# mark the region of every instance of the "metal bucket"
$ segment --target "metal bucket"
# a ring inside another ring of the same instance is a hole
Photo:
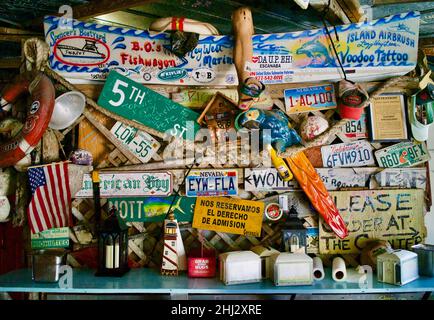
[[[32,253],[32,277],[33,281],[38,282],[57,282],[59,279],[59,272],[60,266],[64,263],[64,259],[66,251],[64,250],[56,250],[58,249],[50,250],[37,250]]]
[[[418,257],[419,273],[421,276],[434,277],[434,245],[423,244],[419,244],[411,247],[414,252],[417,253]]]

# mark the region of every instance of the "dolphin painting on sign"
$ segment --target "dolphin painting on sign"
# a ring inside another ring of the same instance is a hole
[[[337,66],[333,58],[332,58],[332,53],[328,50],[326,46],[316,39],[313,39],[301,45],[301,47],[296,50],[296,55],[306,55],[308,59],[303,59],[304,65],[299,65],[299,67],[330,67]]]

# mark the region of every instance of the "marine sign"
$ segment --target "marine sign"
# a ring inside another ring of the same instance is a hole
[[[430,159],[430,156],[425,143],[423,142],[402,142],[383,149],[381,149],[375,152],[375,156],[380,167],[409,167],[426,162]]]
[[[196,201],[192,226],[194,228],[241,235],[256,237],[261,237],[262,220],[264,208],[264,203],[259,201],[243,200],[220,197],[198,197]]]
[[[100,178],[100,196],[103,198],[108,198],[112,197],[116,198],[121,197],[148,196],[167,196],[171,194],[173,189],[172,174],[169,172],[102,172],[99,174]],[[75,195],[75,198],[93,198],[93,186],[91,176],[90,174],[84,174],[82,189]]]
[[[349,233],[348,237],[344,239],[339,239],[321,218],[320,220],[319,249],[321,254],[342,254],[359,253],[369,239],[389,240],[393,248],[409,249],[412,245],[423,242],[425,236],[424,213],[424,190],[418,189],[386,189],[387,190],[345,191],[334,191],[330,192],[347,226]]]
[[[277,170],[274,168],[245,168],[244,171],[244,189],[247,191],[259,191],[287,190],[294,189],[298,185],[295,179],[288,181],[283,181]]]
[[[362,141],[357,141],[350,143],[345,143],[337,144],[326,146],[321,147],[322,160],[324,166],[329,168],[340,167],[353,167],[375,165],[375,162],[373,154],[373,148],[369,142],[364,140]]]
[[[169,207],[175,215],[175,219],[180,222],[192,222],[194,207],[196,199],[180,196],[176,198],[171,208],[170,207],[174,197],[173,195],[168,197],[145,197],[123,198],[113,198],[109,199],[109,207],[114,206],[117,210],[119,217],[127,222],[164,222],[167,212],[168,214]]]
[[[327,85],[288,89],[284,89],[284,96],[285,100],[286,112],[289,114],[322,110],[333,109],[337,107],[334,87],[331,83]]]
[[[192,170],[186,178],[186,196],[190,197],[207,196],[233,196],[238,194],[238,175],[237,170]]]

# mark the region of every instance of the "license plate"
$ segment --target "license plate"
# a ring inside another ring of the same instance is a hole
[[[335,144],[336,145],[325,146],[321,148],[321,151],[323,163],[324,166],[329,168],[340,167],[353,167],[375,165],[375,161],[373,155],[373,148],[369,142],[365,141],[356,141],[358,142]]]
[[[188,197],[207,196],[234,196],[238,194],[238,176],[236,170],[202,170],[198,171],[192,171],[186,178],[186,194]]]
[[[128,126],[119,121],[112,127],[111,131],[117,139],[127,146],[130,151],[136,155],[139,160],[143,163],[147,163],[158,150],[160,147],[160,143],[150,135],[147,133],[136,129],[136,128]]]
[[[430,156],[425,143],[407,142],[402,142],[383,149],[379,150],[375,152],[375,156],[378,162],[380,167],[408,167],[423,163],[429,160]]]
[[[364,112],[359,120],[354,120],[348,121],[345,125],[341,127],[342,129],[341,134],[346,138],[350,140],[366,139],[368,136],[366,128],[366,115]]]
[[[294,113],[316,111],[336,108],[336,102],[334,88],[332,84],[319,86],[290,89],[284,90],[284,94],[286,109],[286,113]]]

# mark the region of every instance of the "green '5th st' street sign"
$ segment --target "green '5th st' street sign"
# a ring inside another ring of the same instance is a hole
[[[98,100],[98,104],[104,108],[127,119],[135,121],[163,133],[168,131],[171,135],[181,137],[192,141],[200,127],[196,121],[199,116],[199,114],[187,108],[128,78],[113,70],[109,74]],[[194,133],[187,134],[188,129]]]

